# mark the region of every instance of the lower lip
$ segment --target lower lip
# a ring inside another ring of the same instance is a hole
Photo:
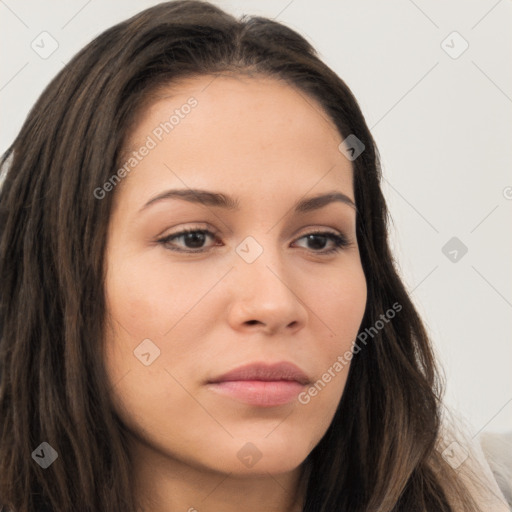
[[[283,380],[277,381],[260,381],[256,380],[252,381],[244,380],[246,381],[227,381],[209,384],[210,388],[219,393],[246,403],[253,406],[264,407],[270,407],[287,404],[295,399],[305,386],[296,381],[287,381]]]

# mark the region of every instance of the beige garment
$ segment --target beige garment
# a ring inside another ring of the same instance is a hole
[[[512,431],[505,433],[498,433],[484,432],[478,436],[484,455],[503,494],[506,499],[511,510],[512,510]]]
[[[479,436],[475,434],[471,435],[468,431],[467,423],[456,417],[454,413],[445,409],[446,413],[443,423],[442,436],[439,447],[443,457],[459,475],[470,491],[472,496],[478,504],[483,512],[508,512],[512,511],[487,460],[481,445]],[[512,453],[508,453],[509,463],[512,462]]]

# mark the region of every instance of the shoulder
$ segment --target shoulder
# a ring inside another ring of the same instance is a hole
[[[444,459],[458,475],[472,497],[483,511],[504,512],[510,512],[511,508],[504,494],[505,485],[499,485],[500,481],[491,467],[487,458],[491,455],[487,444],[480,444],[486,438],[485,434],[482,438],[470,432],[467,425],[451,411],[447,411],[444,417],[441,430],[438,449]],[[508,468],[510,469],[512,454],[509,450],[500,456],[507,460]],[[510,486],[510,471],[508,474]],[[486,447],[485,454],[482,446]]]
[[[483,432],[478,438],[481,447],[486,460],[503,495],[512,511],[512,431],[505,433],[497,433]]]

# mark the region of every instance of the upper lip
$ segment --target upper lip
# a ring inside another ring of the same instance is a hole
[[[226,373],[209,381],[209,383],[216,383],[228,381],[242,381],[249,380],[272,381],[286,380],[291,381],[296,381],[302,384],[308,384],[310,380],[304,371],[294,364],[290,362],[282,362],[271,364],[257,362],[244,365]]]

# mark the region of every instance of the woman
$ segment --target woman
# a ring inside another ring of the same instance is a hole
[[[6,173],[0,196],[1,213],[0,502],[13,511],[232,511],[305,511],[498,511],[504,504],[494,481],[467,456],[471,447],[443,430],[441,407],[442,390],[428,336],[394,267],[387,240],[386,205],[379,186],[380,172],[377,150],[356,101],[344,82],[319,60],[313,49],[300,35],[278,23],[263,18],[235,19],[207,2],[186,1],[160,4],[104,32],[82,50],[46,88],[1,164]]]

